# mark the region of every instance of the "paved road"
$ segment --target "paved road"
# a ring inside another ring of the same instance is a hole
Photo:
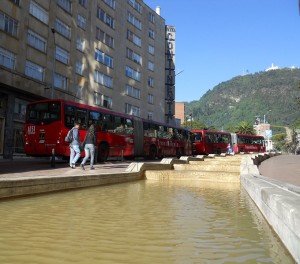
[[[266,160],[259,165],[259,170],[260,174],[266,177],[298,186],[300,186],[300,155],[279,155]]]

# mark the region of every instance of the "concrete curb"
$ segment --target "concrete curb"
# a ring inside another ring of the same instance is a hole
[[[133,181],[142,179],[142,175],[139,173],[125,173],[112,173],[97,175],[87,175],[65,176],[50,177],[44,176],[35,177],[27,178],[15,178],[10,180],[0,181],[0,198],[7,198],[21,196],[44,193],[65,190],[86,187],[98,186],[103,185]]]
[[[299,188],[295,186],[277,181],[271,180],[268,178],[261,176],[257,167],[261,162],[278,154],[276,153],[269,153],[267,154],[263,154],[253,155],[242,159],[240,168],[241,178],[241,184],[255,203],[274,230],[278,235],[289,251],[297,263],[300,263],[300,228],[299,230],[300,222],[300,201]]]

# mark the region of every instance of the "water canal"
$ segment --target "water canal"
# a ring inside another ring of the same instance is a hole
[[[150,180],[78,190],[0,201],[0,263],[11,264],[21,263],[28,264],[111,263],[217,263],[294,263],[288,252],[247,195],[238,185],[229,184],[214,185],[192,182],[154,182]]]

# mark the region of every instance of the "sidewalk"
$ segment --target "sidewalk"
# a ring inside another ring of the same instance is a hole
[[[81,170],[78,163],[76,169],[71,169],[68,162],[64,161],[57,161],[54,168],[52,167],[49,159],[34,158],[26,157],[22,157],[9,160],[0,159],[0,180],[41,176],[54,176],[89,175],[124,172],[130,163],[135,161],[109,161],[102,163],[97,163],[95,166],[95,170],[90,170],[88,164],[85,166],[87,170]],[[300,155],[279,155],[266,160],[259,165],[259,171],[262,176],[279,181],[298,186],[300,187]]]
[[[262,176],[290,184],[298,186],[300,186],[300,155],[279,155],[263,161],[259,167],[259,171]]]
[[[69,168],[69,162],[65,161],[55,161],[55,167],[51,167],[51,163],[49,159],[25,157],[17,158],[13,160],[8,160],[0,159],[0,180],[6,180],[18,178],[34,177],[45,176],[64,176],[87,175],[98,175],[100,174],[124,172],[128,166],[132,161],[109,161],[102,163],[97,163],[94,170],[90,170],[89,163],[85,165],[86,170],[82,170],[80,167],[80,163],[77,163],[75,169]]]

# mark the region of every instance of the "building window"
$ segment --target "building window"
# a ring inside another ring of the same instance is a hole
[[[153,120],[153,112],[149,111],[148,114],[148,120]]]
[[[77,37],[76,44],[77,51],[78,50],[82,52],[84,51],[85,45],[85,40],[79,37]]]
[[[5,67],[13,70],[15,67],[15,62],[16,58],[15,54],[7,50],[0,47],[0,65],[4,66]]]
[[[107,96],[103,95],[100,93],[95,92],[94,97],[94,104],[96,105],[110,109],[112,109],[112,98]]]
[[[126,85],[125,88],[125,94],[131,97],[133,97],[137,99],[140,99],[141,95],[141,93],[140,89],[134,87],[129,85]]]
[[[86,8],[87,6],[87,1],[89,0],[79,0],[79,4],[84,7]]]
[[[112,109],[112,98],[107,96],[103,95],[103,99],[102,106],[109,109]]]
[[[148,61],[148,70],[154,71],[154,63],[150,61]]]
[[[97,15],[98,19],[99,19],[104,23],[109,26],[109,27],[114,28],[114,19],[103,10],[102,9],[98,7],[97,10]]]
[[[75,86],[75,94],[76,98],[81,99],[82,99],[83,90],[83,86],[82,86],[78,84]]]
[[[114,47],[114,40],[111,36],[107,34],[99,28],[97,26],[96,33],[96,38],[103,43],[112,48]]]
[[[148,45],[148,52],[152,55],[154,55],[155,51],[155,50],[154,46],[150,45]]]
[[[25,70],[25,75],[40,81],[43,81],[44,79],[44,68],[36,64],[29,61],[26,61]]]
[[[67,77],[57,73],[55,73],[54,78],[54,87],[61,88],[59,89],[67,90],[68,85],[68,81]]]
[[[140,13],[142,13],[142,6],[138,1],[134,0],[128,0],[128,2],[134,9]]]
[[[56,60],[57,60],[65,64],[69,64],[69,53],[65,50],[57,46],[56,45],[55,56]]]
[[[77,19],[77,23],[78,27],[79,27],[85,30],[86,28],[86,18],[78,14]]]
[[[10,0],[11,2],[18,6],[20,6],[20,0]]]
[[[128,114],[135,116],[141,117],[140,116],[140,108],[136,106],[130,105],[132,104],[125,103],[125,113]]]
[[[61,20],[57,19],[56,20],[55,27],[56,31],[67,38],[71,39],[71,28],[63,22]]]
[[[14,118],[20,120],[25,120],[26,108],[26,107],[28,103],[27,101],[17,98],[15,98],[14,107]]]
[[[142,65],[142,56],[139,55],[139,54],[128,48],[127,49],[127,53],[126,51],[127,57],[127,58],[133,61],[138,64]]]
[[[49,16],[47,11],[32,0],[31,0],[30,5],[29,13],[39,20],[46,24],[48,24],[49,20]]]
[[[141,77],[141,76],[140,72],[137,71],[128,66],[126,66],[125,75],[128,77],[133,79],[137,81],[140,81]]]
[[[141,47],[142,43],[141,42],[141,38],[140,38],[132,32],[129,30],[127,30],[127,39],[134,43],[136,45],[140,47]]]
[[[152,94],[148,94],[148,103],[150,104],[154,104],[154,96]]]
[[[84,68],[84,64],[80,61],[76,61],[75,70],[76,73],[80,75],[83,75]]]
[[[111,68],[113,68],[113,58],[101,51],[97,49],[95,51],[95,59],[101,63]]]
[[[71,13],[72,9],[72,4],[71,0],[57,0],[57,4],[66,11],[66,12]]]
[[[13,36],[17,36],[18,22],[9,16],[1,12],[0,13],[0,29]]]
[[[151,23],[154,23],[155,21],[155,15],[151,12],[149,12],[148,19]]]
[[[101,103],[102,99],[101,101],[102,97],[102,94],[95,92],[94,95],[94,104],[100,106],[101,106]]]
[[[27,39],[27,43],[31,46],[43,52],[46,52],[46,39],[45,39],[36,33],[31,30],[28,30]]]
[[[104,4],[105,3],[113,9],[115,9],[115,0],[103,0]]]
[[[154,85],[154,79],[153,78],[149,76],[148,79],[148,86],[152,87],[153,89]]]
[[[111,77],[104,74],[96,70],[94,76],[94,80],[95,82],[100,84],[108,88],[113,88],[113,79]]]
[[[142,24],[140,20],[138,19],[133,15],[129,12],[128,11],[128,16],[127,18],[128,22],[129,22],[137,28],[141,30],[142,28]]]
[[[148,36],[152,39],[156,38],[155,37],[155,35],[154,30],[150,29],[148,31]]]

